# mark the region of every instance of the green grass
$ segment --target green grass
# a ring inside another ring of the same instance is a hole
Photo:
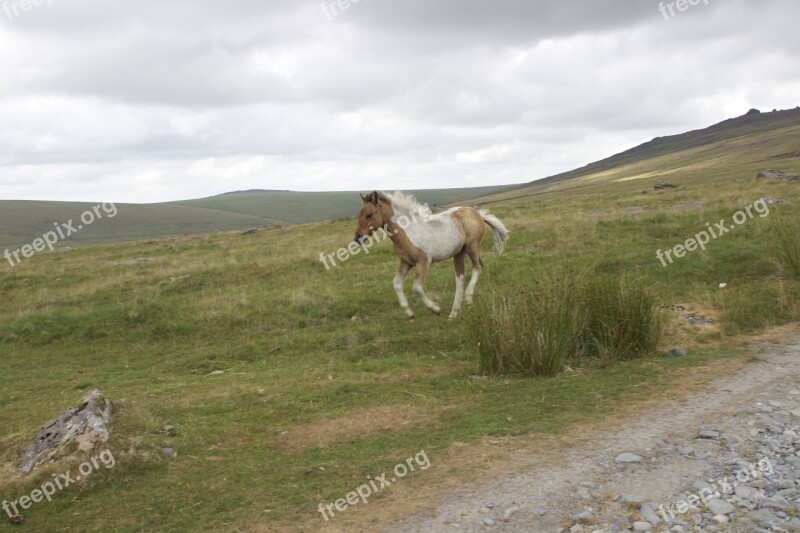
[[[647,288],[625,279],[615,279],[604,276],[593,278],[587,272],[574,272],[540,273],[534,283],[518,285],[493,291],[469,317],[474,338],[478,347],[481,370],[493,376],[517,373],[529,376],[552,376],[562,372],[566,364],[577,365],[607,364],[652,355],[658,344],[661,332],[661,318],[654,295]]]
[[[772,257],[780,267],[781,273],[785,276],[796,281],[800,281],[800,234],[797,230],[797,223],[784,213],[781,213],[770,221],[769,231],[774,232],[774,238],[772,239],[775,244],[775,248],[772,253]]]
[[[578,358],[578,352],[582,350],[581,337],[585,331],[587,319],[585,309],[581,308],[582,291],[577,287],[574,279],[566,281],[554,279],[552,275],[536,283],[534,287],[517,286],[510,290],[495,290],[480,301],[473,312],[467,316],[474,341],[478,347],[480,370],[493,376],[515,373],[530,376],[553,376],[563,371],[565,364]]]
[[[790,235],[797,235],[800,206],[798,184],[716,179],[716,170],[678,190],[657,193],[633,181],[599,183],[586,190],[569,193],[562,191],[495,204],[491,208],[513,232],[506,254],[492,255],[489,239],[484,243],[485,270],[473,305],[455,323],[427,313],[412,295],[417,322],[406,322],[391,286],[396,260],[386,243],[327,272],[318,255],[350,243],[354,221],[268,229],[251,236],[220,232],[201,239],[172,239],[112,244],[37,255],[15,267],[0,265],[0,469],[17,459],[39,426],[96,386],[118,407],[111,444],[119,465],[26,512],[28,530],[182,531],[247,529],[267,523],[284,530],[321,527],[316,505],[339,497],[412,454],[425,449],[433,465],[412,482],[424,483],[442,474],[444,452],[455,443],[473,443],[495,435],[561,434],[667,391],[694,369],[731,351],[707,349],[676,360],[657,356],[583,368],[546,378],[482,379],[472,324],[507,295],[555,272],[583,272],[589,285],[597,278],[624,279],[648,290],[658,307],[690,303],[717,311],[722,321],[717,337],[697,331],[692,338],[700,344],[799,320],[800,283],[778,259],[786,246],[771,221],[786,223]],[[769,218],[757,218],[664,268],[655,252],[670,248],[762,196],[786,199],[790,204],[772,206]],[[324,446],[302,441],[304,433],[326,425],[386,423],[369,417],[378,408],[413,414],[413,421],[390,431],[354,431]],[[428,280],[428,293],[447,309],[455,291],[451,264],[434,266]],[[0,499],[13,500],[37,487],[48,475],[12,481],[0,478]],[[613,310],[651,309],[648,299],[628,300],[612,286]],[[110,261],[152,257],[150,264],[112,267]],[[676,210],[675,205],[703,200],[703,208]],[[159,451],[168,446],[178,450],[178,459],[165,459]],[[173,438],[162,431],[166,423],[177,427]],[[286,444],[287,434],[300,442]]]

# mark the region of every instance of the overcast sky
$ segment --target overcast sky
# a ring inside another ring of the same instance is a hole
[[[361,0],[343,9],[313,0],[172,0],[168,2],[105,0],[33,0],[41,5],[0,1],[0,199],[27,199],[150,202],[201,197],[239,189],[345,190],[439,188],[527,182],[581,166],[659,136],[704,127],[755,108],[768,109],[800,106],[800,2],[793,0],[704,0],[684,11],[661,12],[656,0]]]

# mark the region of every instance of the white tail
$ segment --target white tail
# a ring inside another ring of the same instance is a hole
[[[503,253],[510,233],[501,220],[484,209],[478,211],[485,222],[489,225],[492,230],[494,239],[494,249],[498,254]]]

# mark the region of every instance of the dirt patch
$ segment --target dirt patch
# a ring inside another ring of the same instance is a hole
[[[297,450],[312,446],[324,447],[354,439],[363,439],[377,434],[425,426],[433,423],[444,415],[454,413],[459,408],[451,407],[433,407],[403,406],[383,406],[355,411],[334,419],[316,420],[300,425],[282,433],[276,441],[284,449]]]
[[[730,339],[723,341],[721,330],[720,312],[714,308],[700,304],[688,303],[681,303],[663,307],[663,310],[673,314],[665,325],[660,348],[665,351],[678,347],[688,349],[703,347],[707,348],[722,344]],[[719,336],[719,340],[715,343],[708,340],[715,336]],[[698,334],[702,334],[706,337],[702,342],[698,340]]]

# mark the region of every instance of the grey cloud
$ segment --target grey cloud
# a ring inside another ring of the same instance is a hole
[[[0,164],[0,197],[58,198],[101,190],[119,194],[118,201],[203,195],[218,188],[394,188],[415,185],[455,186],[527,181],[582,165],[652,137],[704,126],[752,107],[795,107],[800,84],[797,66],[800,38],[794,27],[800,11],[797,0],[708,0],[667,22],[658,11],[659,1],[387,0],[362,0],[329,20],[319,1],[188,1],[124,3],[120,0],[52,0],[10,21],[0,12]]]

